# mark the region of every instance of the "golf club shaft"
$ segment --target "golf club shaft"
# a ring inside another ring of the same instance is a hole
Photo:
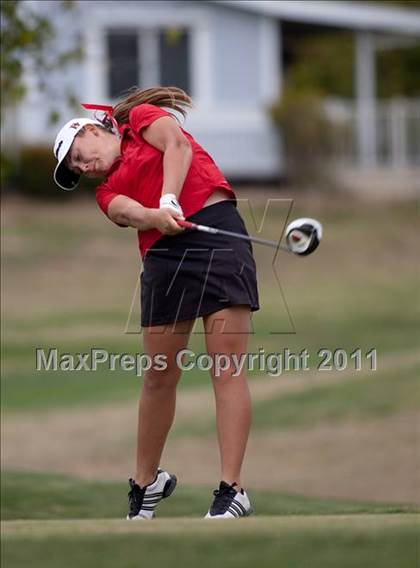
[[[272,247],[273,248],[283,250],[287,252],[291,252],[287,246],[281,245],[274,241],[268,240],[258,237],[246,235],[243,234],[215,228],[197,224],[187,221],[177,220],[178,224],[183,227],[187,229],[196,230],[213,234],[217,234],[235,237],[245,240]]]

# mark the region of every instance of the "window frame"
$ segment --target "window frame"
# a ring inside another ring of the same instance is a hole
[[[122,35],[131,35],[135,37],[137,50],[137,66],[135,83],[138,84],[141,79],[141,70],[143,63],[141,55],[142,51],[142,45],[140,42],[140,35],[137,28],[116,27],[112,26],[105,30],[104,36],[105,42],[105,55],[106,59],[105,63],[106,75],[105,79],[106,89],[106,95],[108,99],[115,100],[119,96],[114,97],[112,96],[111,73],[111,60],[109,57],[109,37],[111,33]]]
[[[110,75],[110,60],[108,56],[108,39],[110,33],[116,33],[136,36],[138,55],[136,84],[142,89],[152,87],[160,84],[161,64],[160,36],[161,32],[174,27],[182,29],[188,36],[187,54],[188,54],[187,68],[188,80],[189,84],[192,85],[192,74],[191,56],[192,58],[191,39],[192,34],[190,28],[186,26],[159,26],[147,27],[129,26],[125,27],[117,26],[108,26],[104,31],[104,37],[106,45],[105,52],[106,61],[105,64],[105,71],[106,75],[105,80],[107,98],[113,101],[117,100],[118,96],[113,98],[111,94]]]
[[[212,43],[212,12],[207,5],[190,5],[177,6],[176,10],[171,9],[176,3],[171,0],[170,7],[168,1],[168,10],[156,9],[156,2],[147,7],[148,1],[140,6],[135,2],[127,2],[124,11],[110,4],[108,10],[104,10],[102,3],[89,4],[89,18],[84,21],[90,24],[85,25],[82,32],[85,49],[85,57],[83,63],[85,100],[106,104],[116,103],[108,94],[106,59],[106,31],[111,28],[118,28],[135,29],[140,32],[147,29],[178,27],[188,30],[189,34],[189,61],[190,95],[194,100],[196,108],[208,111],[213,109],[215,104],[213,93],[213,75],[212,70],[214,66]],[[141,21],[140,25],[132,24]],[[161,2],[162,9],[165,2]]]

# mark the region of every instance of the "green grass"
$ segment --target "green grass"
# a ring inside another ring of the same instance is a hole
[[[135,399],[138,395],[141,380],[131,373],[91,372],[56,372],[19,373],[3,380],[1,384],[3,410],[12,411],[41,410],[60,407],[101,404],[121,400]]]
[[[331,419],[341,416],[361,416],[386,414],[402,408],[420,406],[420,389],[416,380],[419,374],[419,365],[406,365],[402,356],[398,371],[395,365],[388,370],[381,351],[378,356],[378,372],[369,371],[368,360],[362,360],[362,372],[353,371],[352,381],[343,378],[343,382],[326,386],[307,387],[304,392],[288,394],[265,402],[256,403],[254,407],[254,424],[257,428],[306,424],[322,419]],[[1,382],[1,403],[3,411],[43,410],[47,408],[95,405],[115,401],[134,400],[138,395],[142,380],[134,371],[111,371],[98,367],[97,371],[88,372],[84,371],[39,371],[27,372],[21,369],[5,376]],[[179,389],[202,388],[211,388],[208,373],[195,369],[184,373]],[[293,370],[278,377],[265,376],[257,371],[249,374],[252,381],[282,381],[283,376],[302,376],[302,373]],[[136,353],[135,350],[116,349],[102,342],[98,347],[106,349],[113,353]],[[79,353],[90,348],[79,344],[72,349],[69,345],[60,352]],[[320,360],[313,351],[308,365],[311,370],[316,370]],[[202,430],[202,425],[195,423],[188,425],[188,431]],[[33,364],[35,367],[35,355],[33,355]],[[271,352],[266,348],[266,354]],[[353,363],[349,361],[350,368]]]
[[[269,517],[253,518],[230,522],[222,522],[183,519],[133,523],[118,521],[28,522],[6,524],[2,552],[3,565],[7,568],[29,565],[33,568],[72,568],[76,566],[80,568],[131,568],[148,565],[158,568],[169,566],[188,568],[222,566],[228,568],[343,568],[415,568],[418,556],[418,518],[394,516],[356,516],[352,517],[295,517],[283,518]]]
[[[420,364],[388,370],[355,373],[350,377],[344,377],[333,384],[317,385],[312,386],[308,384],[301,390],[297,392],[282,393],[267,400],[253,402],[253,431],[277,430],[300,427],[305,427],[327,422],[339,421],[350,418],[361,419],[377,416],[386,416],[402,410],[420,408],[420,385],[418,380]],[[195,416],[194,420],[185,420],[179,423],[175,422],[171,433],[175,436],[190,435],[203,436],[214,431],[214,419],[203,418],[198,420]],[[270,380],[278,381],[281,386],[282,376]],[[328,373],[324,371],[324,376],[328,378]],[[260,381],[268,380],[260,377]]]
[[[420,386],[418,380],[420,369],[420,364],[407,369],[380,373],[379,375],[372,372],[359,378],[356,376],[341,383],[307,388],[301,392],[288,394],[268,401],[254,403],[253,415],[253,428],[265,430],[309,425],[327,421],[342,420],[348,418],[362,418],[388,415],[403,409],[420,408]]]
[[[417,380],[420,370],[419,365],[405,365],[403,359],[397,370],[395,366],[388,371],[378,354],[378,372],[367,371],[367,362],[363,361],[364,371],[354,372],[351,379],[343,378],[343,382],[332,385],[306,387],[304,392],[285,394],[267,401],[254,403],[254,428],[283,427],[308,424],[326,419],[330,420],[341,417],[379,415],[389,414],[400,409],[420,406],[420,388]],[[100,369],[94,372],[43,371],[31,373],[19,371],[1,381],[2,407],[4,411],[44,410],[49,408],[96,405],[117,401],[136,400],[143,380],[132,371],[122,371],[112,372]],[[184,373],[179,389],[202,388],[211,388],[208,373],[195,370]],[[195,420],[190,424],[182,424],[183,431],[202,433],[213,427],[213,424],[206,426]],[[270,378],[251,373],[251,379],[258,381],[282,381],[284,375]],[[286,376],[302,376],[302,373],[291,371]],[[316,369],[316,360],[309,363],[311,369]]]
[[[40,411],[59,407],[88,406],[120,401],[136,400],[138,396],[142,382],[142,378],[137,376],[134,371],[111,371],[104,369],[100,366],[97,371],[26,371],[21,369],[7,374],[1,381],[1,403],[2,411],[8,412]],[[185,374],[178,388],[183,389],[206,387],[210,389],[210,379],[208,373],[194,369]],[[127,353],[136,354],[135,350],[123,349],[117,350],[115,346],[108,351],[112,353]],[[68,353],[77,353],[85,351],[76,347],[73,351],[68,344],[67,349],[62,351]],[[102,342],[99,347],[105,348]],[[35,355],[33,355],[34,364],[35,368]]]
[[[375,347],[383,353],[396,353],[409,349],[415,349],[419,342],[419,326],[420,314],[416,308],[419,297],[419,281],[401,273],[398,278],[388,281],[381,275],[371,276],[368,271],[362,275],[358,272],[353,275],[346,275],[344,279],[340,271],[331,269],[329,273],[312,275],[309,270],[308,280],[311,285],[305,289],[306,279],[298,286],[291,286],[286,272],[281,280],[288,308],[291,314],[292,324],[288,318],[283,301],[274,286],[274,281],[262,287],[261,294],[262,310],[254,315],[254,333],[250,340],[252,347],[264,345],[267,350],[277,351],[284,347],[290,347],[294,352],[305,347],[314,354],[321,348],[329,348],[333,350],[340,347],[349,351],[359,347],[365,350]]]
[[[123,518],[126,513],[126,496],[128,484],[121,482],[90,481],[59,475],[13,472],[2,472],[2,520],[25,519],[64,519]],[[265,491],[254,491],[250,492],[255,510],[257,515],[308,515],[409,513],[420,512],[420,508],[413,505],[405,505],[348,501],[336,499],[316,498]],[[173,496],[159,505],[159,517],[202,517],[212,497],[212,487],[185,487],[180,483]]]

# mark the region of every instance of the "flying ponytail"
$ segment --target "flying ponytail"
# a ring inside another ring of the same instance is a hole
[[[125,95],[116,105],[113,109],[112,116],[120,126],[128,122],[129,113],[132,108],[141,104],[151,104],[160,107],[166,107],[174,110],[178,112],[185,118],[187,113],[186,109],[193,107],[192,99],[181,89],[174,86],[168,87],[155,87],[142,90],[136,87],[131,88]]]
[[[150,104],[155,106],[168,108],[178,112],[185,118],[187,113],[186,109],[193,106],[192,100],[182,89],[172,86],[167,87],[155,87],[142,90],[137,87],[134,87],[128,90],[123,98],[114,107],[107,105],[81,103],[81,106],[88,110],[99,111],[103,113],[102,119],[94,113],[97,120],[102,123],[104,128],[115,133],[118,132],[119,127],[128,122],[131,109],[142,104]],[[176,115],[173,116],[178,119]]]

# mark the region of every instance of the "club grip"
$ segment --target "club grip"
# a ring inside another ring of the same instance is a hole
[[[185,228],[188,229],[195,229],[197,225],[189,221],[177,220],[177,222],[180,226]]]

